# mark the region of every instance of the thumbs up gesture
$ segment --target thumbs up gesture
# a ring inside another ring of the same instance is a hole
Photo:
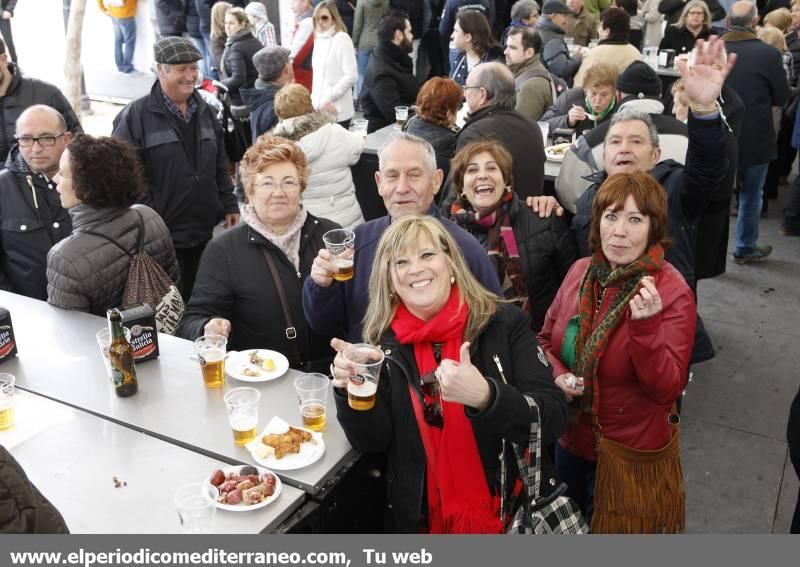
[[[448,359],[443,360],[436,374],[439,380],[442,399],[474,408],[482,412],[487,408],[491,400],[491,388],[488,382],[471,362],[469,350],[470,342],[464,342],[460,349],[460,361],[458,362]]]

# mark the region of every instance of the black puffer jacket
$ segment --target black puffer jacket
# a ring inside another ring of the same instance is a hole
[[[155,0],[156,19],[160,36],[179,36],[187,31],[187,11],[186,0]]]
[[[0,172],[0,289],[42,300],[47,298],[46,260],[48,252],[53,245],[70,234],[72,223],[68,213],[61,206],[55,183],[44,175],[32,173],[19,153],[18,147],[14,145],[6,163],[6,169]]]
[[[544,219],[535,214],[514,195],[512,200],[510,212],[512,228],[519,250],[521,264],[529,294],[531,309],[531,327],[535,333],[540,330],[547,312],[564,278],[577,257],[577,253],[573,236],[565,222],[553,215],[549,218]],[[485,246],[487,245],[487,229],[476,225],[460,225],[474,236]],[[505,278],[505,274],[497,274],[501,283]]]
[[[210,239],[214,227],[229,213],[238,213],[238,205],[233,191],[220,124],[213,111],[196,92],[193,96],[197,106],[195,119],[197,123],[196,155],[189,157],[174,116],[169,111],[165,105],[159,83],[156,82],[148,95],[130,103],[114,119],[113,135],[128,141],[139,149],[150,191],[143,201],[161,215],[169,229],[176,248],[188,248],[196,246]]]
[[[37,79],[24,77],[14,63],[9,63],[8,68],[12,75],[11,82],[5,95],[0,97],[0,142],[0,163],[4,163],[14,142],[17,120],[24,110],[36,104],[43,104],[51,107],[61,113],[66,122],[68,130],[74,134],[82,131],[80,123],[66,98],[56,86]]]
[[[496,494],[499,488],[499,458],[502,438],[527,446],[531,414],[523,394],[533,397],[540,409],[542,425],[542,442],[546,445],[556,441],[566,424],[567,408],[563,393],[554,383],[551,369],[529,326],[528,318],[516,306],[500,305],[496,314],[472,344],[470,350],[472,362],[490,384],[493,396],[488,409],[479,413],[467,408],[467,416],[471,421],[489,488]],[[346,392],[335,389],[337,417],[353,447],[361,452],[384,452],[388,454],[388,504],[392,507],[393,532],[414,533],[419,529],[421,512],[426,505],[423,499],[426,459],[422,442],[410,399],[409,384],[420,397],[419,376],[412,347],[399,344],[390,330],[381,340],[386,355],[374,409],[367,411],[356,411],[349,408]],[[543,488],[550,484],[551,470],[545,465],[542,478]],[[492,359],[499,356],[500,366]]]
[[[253,62],[253,56],[264,46],[248,31],[240,33],[233,37],[228,39],[222,58],[221,68],[223,75],[222,81],[228,89],[232,105],[242,105],[242,99],[239,92],[239,88],[255,81],[259,77],[258,72]]]
[[[159,264],[175,283],[179,282],[180,273],[174,249],[167,227],[155,211],[143,205],[135,205],[126,209],[97,209],[86,204],[82,204],[68,209],[73,222],[73,234],[53,246],[47,257],[48,303],[64,308],[88,312],[105,317],[107,309],[121,305],[131,260],[130,254],[135,254],[139,237],[140,215],[144,223],[143,249]],[[92,231],[112,239],[117,245],[100,236],[82,233]]]
[[[436,156],[437,168],[442,169],[446,178],[450,169],[450,161],[455,155],[457,132],[445,126],[434,123],[415,115],[406,124],[405,131],[409,133],[417,136],[427,141],[433,146]]]
[[[36,487],[30,481],[22,468],[6,448],[0,445],[0,533],[9,534],[67,534],[69,531],[60,513]]]
[[[569,110],[574,106],[580,106],[588,113],[593,113],[593,111],[587,107],[584,90],[580,87],[576,87],[566,91],[559,95],[555,102],[544,114],[540,120],[550,123],[550,130],[572,128],[569,124],[568,117]],[[577,123],[574,127],[577,135],[579,136],[585,131],[590,130],[601,124],[608,122],[613,116],[614,112],[609,112],[605,117],[596,124],[593,120],[586,119]]]
[[[370,58],[365,72],[362,89],[359,97],[364,111],[364,117],[369,121],[368,130],[372,132],[395,122],[395,107],[403,105],[411,106],[415,102],[419,86],[414,76],[412,60],[407,52],[390,42],[380,42]]]
[[[310,368],[302,363],[321,361],[313,367],[326,371],[333,353],[329,345],[330,337],[323,337],[313,332],[306,324],[302,306],[303,281],[309,276],[313,261],[320,249],[325,247],[321,237],[325,232],[340,227],[331,221],[309,215],[301,231],[300,258],[300,271],[296,271],[286,256],[263,236],[244,223],[219,235],[209,243],[203,254],[192,294],[177,334],[188,339],[195,339],[203,335],[203,328],[211,318],[220,317],[230,321],[232,330],[228,345],[232,349],[269,348],[286,354],[293,368]],[[263,255],[263,249],[273,256],[280,274],[297,332],[296,342],[300,356],[299,360],[292,357],[293,351],[285,332],[287,326],[275,284],[268,265]]]

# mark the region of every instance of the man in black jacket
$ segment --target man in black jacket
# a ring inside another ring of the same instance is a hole
[[[181,270],[182,296],[188,302],[203,250],[211,238],[214,227],[223,219],[225,228],[235,225],[239,219],[238,205],[233,193],[221,127],[213,111],[194,90],[198,75],[197,62],[202,55],[187,38],[167,37],[157,41],[153,49],[159,78],[149,94],[128,104],[114,120],[113,135],[127,140],[139,148],[150,188],[143,202],[159,213],[170,230]]]
[[[282,87],[294,81],[294,71],[290,55],[290,50],[284,47],[275,46],[262,48],[253,57],[253,62],[259,76],[254,82],[240,89],[240,94],[244,103],[250,112],[250,119],[253,144],[257,137],[270,130],[277,124],[278,119],[274,111],[274,104],[275,96]]]
[[[4,42],[0,39],[0,164],[4,163],[14,142],[14,133],[16,125],[16,121],[25,109],[36,104],[43,104],[52,107],[64,117],[69,131],[74,134],[82,131],[80,123],[67,100],[58,88],[51,84],[35,79],[24,77],[17,66],[9,61]]]
[[[373,132],[395,122],[395,107],[403,105],[408,106],[414,104],[419,88],[413,73],[413,64],[409,56],[413,48],[413,36],[410,21],[403,12],[391,12],[380,21],[378,29],[378,45],[373,52],[366,69],[362,89],[359,98],[363,108],[365,118],[369,121],[368,131]]]
[[[6,168],[0,174],[0,266],[0,289],[42,300],[47,300],[46,260],[49,249],[56,243],[70,234],[72,225],[70,217],[61,205],[53,177],[59,170],[59,160],[71,137],[62,115],[50,107],[36,104],[24,111],[16,122],[16,138],[18,143],[12,149],[6,162]]]

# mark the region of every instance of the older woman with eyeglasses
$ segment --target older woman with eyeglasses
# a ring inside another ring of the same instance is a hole
[[[329,338],[317,335],[306,324],[302,308],[301,294],[304,280],[308,275],[317,252],[323,247],[322,234],[339,226],[331,221],[313,216],[303,207],[302,196],[307,184],[309,172],[305,155],[299,145],[285,139],[263,135],[246,152],[239,166],[249,203],[242,208],[242,224],[215,237],[204,250],[191,298],[177,333],[184,338],[194,339],[206,334],[226,335],[230,349],[270,348],[285,354],[294,369],[327,369],[332,353],[328,346]],[[293,326],[296,330],[296,339],[288,338],[286,330]]]
[[[370,301],[363,330],[364,340],[383,348],[385,356],[374,408],[362,412],[349,407],[346,388],[352,368],[341,353],[348,345],[337,338],[331,343],[338,352],[332,370],[338,419],[355,449],[365,452],[388,453],[389,500],[394,518],[393,531],[408,533],[499,533],[504,529],[499,514],[498,458],[503,438],[527,445],[532,414],[525,396],[534,399],[541,413],[543,443],[553,442],[566,423],[566,399],[553,382],[551,371],[522,311],[487,291],[473,276],[456,242],[442,224],[432,217],[410,216],[393,222],[379,242],[370,279]],[[546,474],[541,484],[548,486]]]

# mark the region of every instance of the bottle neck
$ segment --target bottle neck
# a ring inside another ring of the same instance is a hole
[[[115,342],[124,339],[124,334],[121,319],[118,317],[109,317],[109,330],[111,342]]]

